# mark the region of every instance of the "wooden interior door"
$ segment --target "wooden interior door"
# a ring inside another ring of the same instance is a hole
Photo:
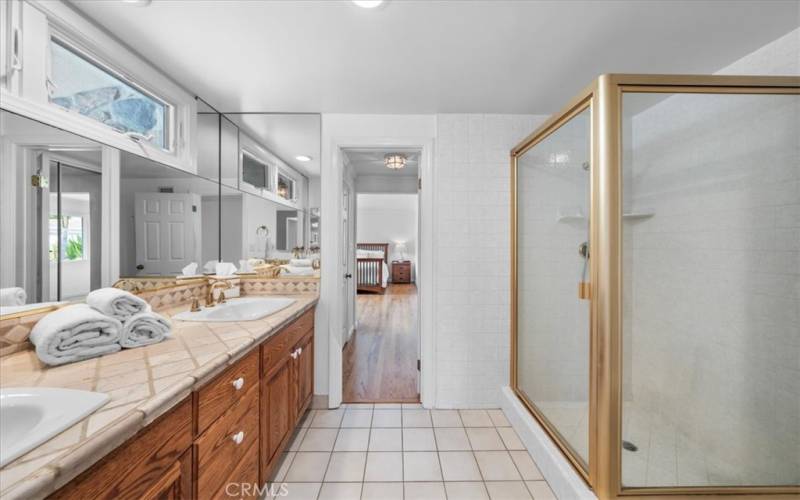
[[[200,262],[201,240],[200,236],[201,206],[199,195],[188,193],[183,194],[167,193],[135,193],[135,206],[134,213],[137,274],[150,275],[173,275],[180,274],[183,267],[192,262]]]

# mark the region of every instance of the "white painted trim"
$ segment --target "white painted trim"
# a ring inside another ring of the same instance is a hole
[[[540,425],[530,414],[513,392],[510,387],[504,386],[502,390],[501,406],[510,422],[536,463],[543,475],[558,498],[565,498],[579,500],[597,500],[596,496]]]
[[[342,350],[341,331],[343,304],[340,292],[344,277],[340,274],[342,226],[341,221],[344,166],[342,156],[342,148],[421,148],[420,175],[423,187],[420,193],[420,212],[423,223],[419,229],[420,249],[418,260],[419,326],[421,349],[421,402],[425,408],[436,407],[436,351],[434,326],[434,305],[433,292],[435,288],[433,268],[434,256],[434,217],[435,170],[433,166],[434,150],[434,140],[429,137],[333,137],[330,144],[331,169],[323,169],[321,175],[322,197],[322,228],[338,227],[335,231],[322,231],[322,245],[321,316],[317,317],[328,326],[328,407],[333,408],[340,406],[342,401]]]
[[[119,150],[103,145],[101,156],[102,171],[101,182],[101,232],[102,236],[101,251],[101,286],[106,287],[110,286],[119,279],[120,259],[120,202],[121,198],[120,185],[121,171],[120,167],[121,157]]]

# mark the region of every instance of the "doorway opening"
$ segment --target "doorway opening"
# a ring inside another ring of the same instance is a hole
[[[417,291],[417,250],[419,246],[419,149],[348,148],[342,150],[344,162],[343,234],[346,278],[342,362],[342,401],[346,403],[420,403],[420,374],[419,295]]]

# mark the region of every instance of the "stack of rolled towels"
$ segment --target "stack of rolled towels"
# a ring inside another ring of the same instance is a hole
[[[315,271],[312,266],[312,262],[311,259],[292,258],[288,264],[282,266],[289,274],[302,276],[306,276],[313,275]]]
[[[134,348],[160,342],[169,336],[171,324],[166,318],[154,312],[145,300],[129,292],[114,288],[103,288],[91,292],[86,298],[86,304],[76,304],[61,308],[42,318],[32,329],[30,340],[35,346],[37,355],[41,361],[49,365],[59,365],[78,361],[116,352],[124,348]]]

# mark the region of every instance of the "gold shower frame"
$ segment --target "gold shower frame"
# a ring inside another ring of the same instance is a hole
[[[622,134],[622,93],[800,94],[800,77],[605,74],[597,78],[564,107],[511,150],[511,348],[510,381],[512,390],[600,499],[675,499],[677,495],[704,495],[708,498],[765,498],[799,498],[800,486],[623,487],[621,478],[622,378]],[[517,250],[517,162],[521,156],[588,107],[591,114],[590,239],[592,257],[590,261],[589,460],[588,465],[574,452],[557,430],[525,395],[518,385],[517,366],[518,255]]]

